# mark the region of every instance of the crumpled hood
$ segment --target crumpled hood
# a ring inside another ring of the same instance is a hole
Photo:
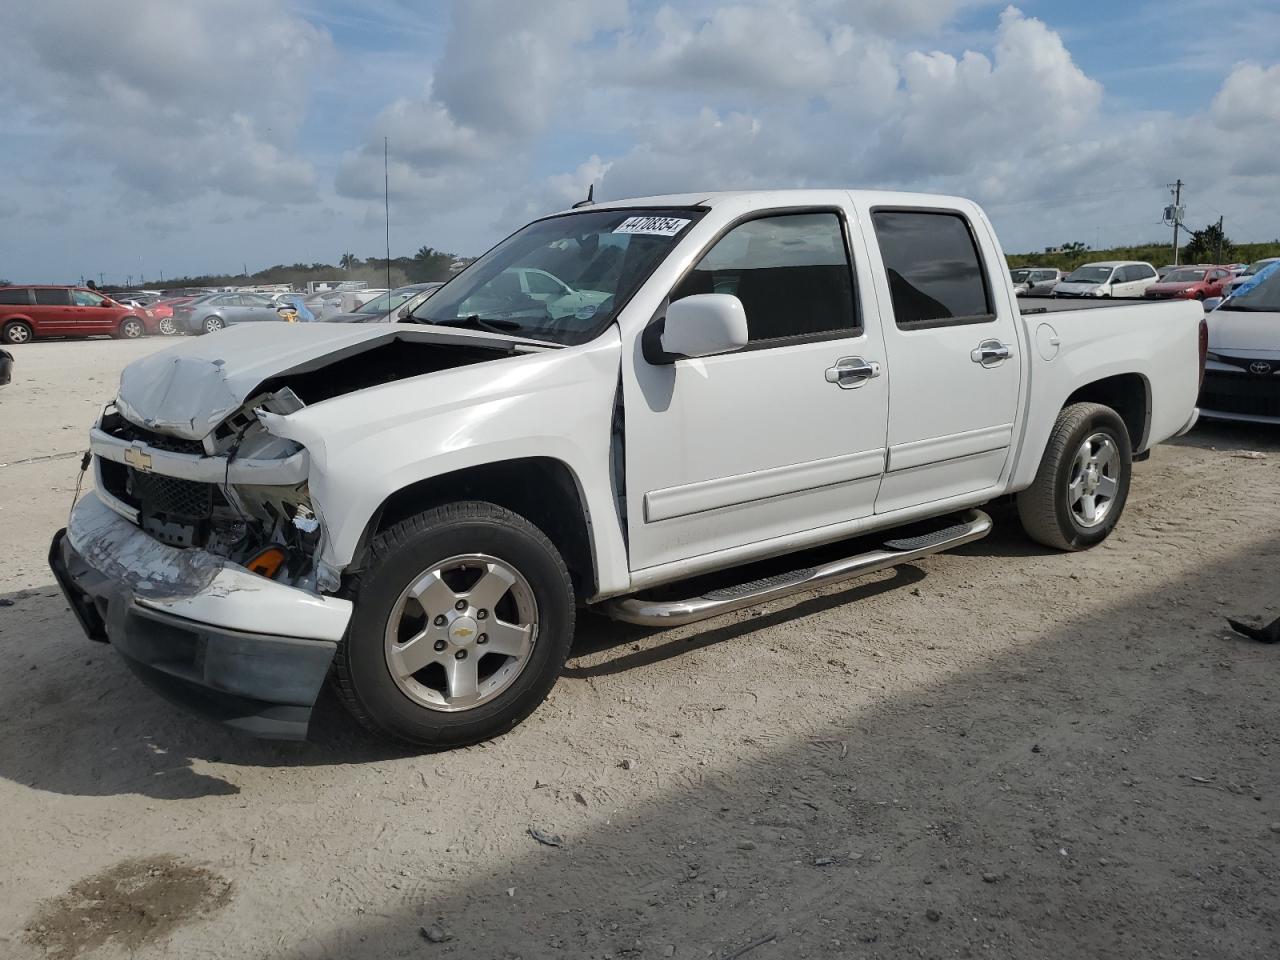
[[[375,341],[402,339],[456,344],[461,339],[483,346],[512,340],[482,332],[434,329],[402,324],[257,324],[236,325],[216,334],[186,338],[171,347],[131,363],[123,371],[116,405],[126,418],[148,428],[192,440],[200,440],[243,404],[260,384],[277,375],[314,368],[366,349]]]

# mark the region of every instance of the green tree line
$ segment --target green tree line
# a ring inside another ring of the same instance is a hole
[[[1094,250],[1079,241],[1035,253],[1008,254],[1007,259],[1010,268],[1033,266],[1054,267],[1068,272],[1085,263],[1112,260],[1132,260],[1149,262],[1157,266],[1173,263],[1171,243],[1153,242]],[[1192,230],[1185,233],[1186,242],[1179,247],[1178,262],[1182,264],[1251,262],[1268,257],[1280,257],[1280,239],[1267,243],[1233,243],[1214,222],[1199,230]]]
[[[268,284],[289,284],[300,287],[313,280],[348,280],[365,281],[372,287],[387,286],[388,262],[385,257],[370,257],[362,259],[349,252],[344,252],[335,264],[315,262],[311,263],[278,264],[249,274],[212,274],[172,277],[161,281],[153,279],[137,282],[138,287],[166,288]],[[391,285],[447,280],[451,275],[451,268],[456,258],[454,254],[423,246],[411,257],[393,257],[390,262]]]

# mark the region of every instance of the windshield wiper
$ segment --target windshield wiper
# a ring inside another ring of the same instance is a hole
[[[491,332],[504,333],[525,329],[524,325],[514,321],[508,320],[483,318],[476,314],[462,317],[438,320],[427,320],[426,322],[441,326],[471,327]]]

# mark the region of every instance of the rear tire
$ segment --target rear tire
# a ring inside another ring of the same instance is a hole
[[[355,607],[348,633],[340,644],[333,668],[338,693],[353,716],[368,728],[424,747],[443,748],[472,744],[505,733],[529,715],[549,694],[568,655],[574,631],[575,599],[571,579],[561,555],[543,532],[523,517],[491,503],[476,501],[444,505],[411,517],[373,538],[366,568],[350,589]]]
[[[22,344],[30,342],[34,337],[33,331],[30,325],[22,321],[12,321],[4,326],[0,339],[7,344]]]
[[[142,337],[145,332],[145,328],[141,321],[134,317],[126,317],[121,321],[118,332],[118,336],[123,339],[136,339]]]
[[[1023,528],[1031,538],[1047,546],[1070,551],[1086,549],[1106,539],[1118,522],[1126,501],[1130,483],[1132,452],[1127,427],[1111,407],[1088,402],[1069,405],[1059,414],[1032,486],[1016,495],[1017,507]]]
[[[202,325],[201,332],[207,334],[214,333],[225,328],[225,324],[221,317],[213,316],[209,316],[204,319]]]

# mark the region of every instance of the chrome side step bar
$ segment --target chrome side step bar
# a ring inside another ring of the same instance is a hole
[[[774,600],[789,595],[890,568],[942,551],[955,548],[985,537],[993,527],[990,517],[981,510],[970,510],[960,515],[956,523],[944,529],[913,538],[887,541],[883,548],[825,564],[708,592],[700,596],[678,601],[659,601],[632,597],[610,600],[600,605],[600,609],[613,619],[646,626],[667,627],[683,625]]]

